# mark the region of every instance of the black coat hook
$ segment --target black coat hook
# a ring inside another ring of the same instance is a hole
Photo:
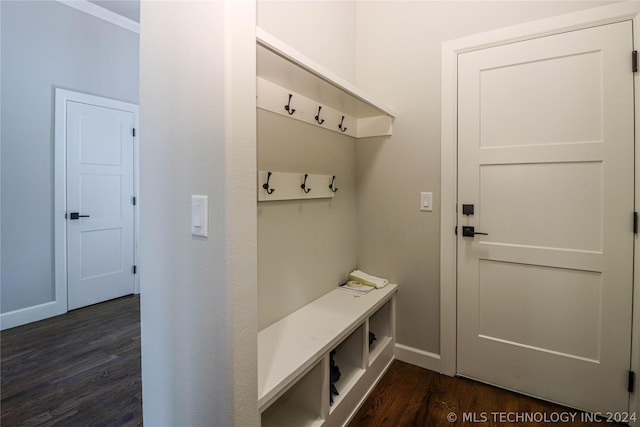
[[[269,183],[270,178],[272,174],[272,172],[268,172],[267,178],[267,182],[262,185],[263,189],[265,189],[268,195],[272,194],[275,190],[274,188],[270,188]]]
[[[288,113],[290,115],[294,114],[296,110],[292,108],[291,107],[291,100],[293,95],[289,93],[289,97],[288,104],[284,106],[284,108]]]
[[[308,175],[309,174],[305,174],[304,178],[304,182],[302,183],[300,187],[305,193],[309,193],[311,190],[311,188],[307,188],[306,186],[306,182]]]
[[[318,107],[318,112],[316,116],[315,115],[315,119],[318,123],[319,124],[323,124],[325,120],[324,119],[320,119],[320,116],[321,106]]]
[[[331,184],[329,186],[330,190],[334,193],[338,191],[338,188],[334,186],[335,178],[337,177],[333,176],[332,179]]]
[[[345,127],[343,129],[343,124],[345,116],[342,116],[341,122],[338,127],[342,131],[340,132],[344,132],[348,129]]]

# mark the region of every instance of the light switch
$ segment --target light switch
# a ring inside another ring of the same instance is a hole
[[[200,195],[191,195],[191,233],[195,236],[208,237],[208,196]]]
[[[432,203],[433,201],[433,197],[432,192],[421,192],[421,197],[420,210],[423,211],[432,211],[433,209]]]

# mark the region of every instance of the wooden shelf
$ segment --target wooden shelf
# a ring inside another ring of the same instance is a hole
[[[258,87],[258,107],[337,132],[341,116],[345,116],[343,125],[348,129],[343,133],[358,138],[374,136],[391,135],[393,120],[396,116],[393,110],[383,105],[358,88],[289,46],[264,30],[257,28],[257,65]],[[288,94],[293,94],[292,106],[298,111],[291,116],[284,108],[288,101]],[[315,121],[318,106],[323,106],[321,115],[327,122],[320,125]]]

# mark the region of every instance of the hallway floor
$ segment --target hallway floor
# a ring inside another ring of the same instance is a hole
[[[46,320],[1,332],[1,426],[142,426],[139,296],[130,296],[77,310]],[[348,427],[364,427],[475,426],[532,425],[595,426],[603,423],[583,422],[583,413],[462,378],[452,378],[395,360]],[[513,418],[513,414],[543,416],[549,421],[554,417],[563,417],[556,422],[502,422],[500,416]]]
[[[5,426],[88,426],[92,425],[109,426],[142,426],[139,296],[129,296],[72,311],[66,314],[1,332],[1,414],[0,425]]]
[[[590,422],[589,415],[564,407],[463,378],[453,378],[408,364],[396,360],[374,389],[348,427],[383,427],[470,426],[597,426],[605,424],[604,422]]]

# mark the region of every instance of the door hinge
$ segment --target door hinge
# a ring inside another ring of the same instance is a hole
[[[458,227],[456,225],[454,231],[454,232],[456,236],[458,235],[457,231]]]
[[[137,267],[138,266],[134,265],[132,267],[132,272],[133,274],[137,274]]]
[[[634,234],[638,234],[638,213],[636,210],[633,215],[633,230]]]
[[[628,391],[629,393],[633,393],[635,388],[635,372],[633,371],[629,371],[628,384]]]
[[[635,49],[632,53],[632,70],[634,73],[638,72],[638,51],[636,50]]]
[[[137,200],[135,196],[132,196],[132,205],[136,206],[137,202]]]
[[[134,127],[132,130],[132,136],[135,137],[136,135],[136,130]]]

